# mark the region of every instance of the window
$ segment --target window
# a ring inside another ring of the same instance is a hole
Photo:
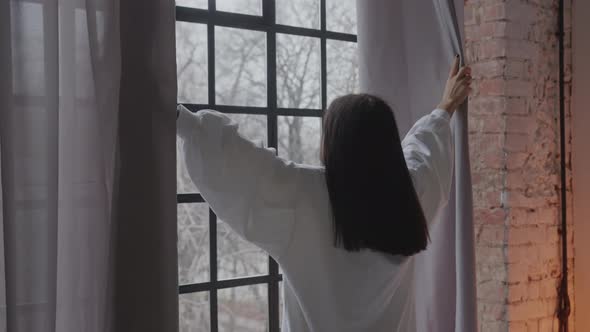
[[[335,96],[357,91],[358,77],[356,54],[355,0],[177,0],[177,41],[178,101],[194,112],[208,107],[228,114],[240,124],[240,131],[249,139],[263,141],[277,149],[279,155],[300,163],[319,164],[319,152],[322,111]],[[186,172],[181,147],[177,145],[178,237],[180,300],[180,331],[279,331],[281,310],[280,290],[282,277],[277,263],[260,250],[241,239],[210,210]]]

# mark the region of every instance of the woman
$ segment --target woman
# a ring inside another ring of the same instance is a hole
[[[460,68],[456,56],[440,103],[434,111],[420,119],[401,143],[392,110],[379,98],[364,94],[340,97],[332,103],[325,114],[321,157],[325,167],[313,167],[296,164],[277,157],[273,150],[258,147],[238,134],[236,124],[223,114],[206,110],[194,115],[183,107],[179,107],[178,134],[184,141],[184,151],[189,174],[213,210],[239,234],[266,251],[279,262],[283,269],[285,310],[282,331],[298,332],[303,331],[411,331],[416,328],[413,295],[413,255],[426,248],[428,240],[428,225],[439,208],[446,203],[450,188],[453,163],[453,147],[449,121],[454,111],[466,98],[470,90],[470,68]]]

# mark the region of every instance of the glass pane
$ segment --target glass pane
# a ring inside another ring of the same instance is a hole
[[[303,27],[316,29],[320,29],[320,11],[319,0],[276,0],[276,22],[279,24]]]
[[[194,203],[190,204],[177,204],[178,222],[177,230],[178,234],[178,263],[179,285],[209,281],[209,251],[210,247],[209,234],[209,209],[207,204],[201,203]]]
[[[356,0],[326,0],[326,18],[327,30],[346,33],[355,34],[357,33],[356,11]]]
[[[183,148],[184,144],[183,140],[177,136],[176,141],[176,156],[177,160],[176,164],[177,172],[177,193],[197,193],[198,189],[191,179],[189,175],[185,161],[184,150]]]
[[[176,5],[179,6],[191,7],[196,8],[207,9],[208,7],[208,0],[176,0]]]
[[[279,156],[297,163],[312,165],[321,165],[319,157],[321,134],[321,118],[317,117],[306,117],[278,116],[278,135],[279,143],[278,148]]]
[[[281,34],[277,34],[277,94],[279,107],[286,108],[308,108],[319,109],[321,105],[321,81],[320,58],[320,39],[316,38]]]
[[[258,144],[259,142],[266,143],[267,131],[267,119],[266,115],[235,114],[226,114],[239,125],[238,130],[240,134]]]
[[[268,331],[268,309],[267,284],[253,285],[224,289],[218,291],[218,319],[220,332],[264,332]]]
[[[328,105],[335,98],[346,94],[358,92],[359,88],[358,58],[357,51],[357,43],[332,40],[327,40],[326,48],[327,54],[327,93]]]
[[[244,14],[255,15],[262,15],[262,9],[261,0],[217,0],[216,3],[217,10]]]
[[[178,101],[190,103],[208,103],[208,87],[207,82],[208,72],[207,49],[207,27],[203,24],[199,24],[183,22],[176,22],[176,53],[177,69],[178,91]]]
[[[230,28],[216,27],[215,59],[216,79],[216,103],[224,105],[255,106],[266,106],[266,36],[264,32]]]
[[[262,250],[245,240],[239,235],[233,231],[229,225],[218,220],[217,226],[218,256],[218,279],[230,279],[240,277],[260,275],[268,273],[268,255]]]
[[[198,292],[200,293],[180,294],[179,297],[179,332],[210,332],[210,309],[209,292]]]

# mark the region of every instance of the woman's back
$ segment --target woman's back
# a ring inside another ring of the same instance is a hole
[[[274,150],[263,148],[238,135],[237,126],[226,115],[213,111],[202,111],[194,115],[181,106],[177,132],[184,142],[185,159],[190,176],[217,215],[231,226],[234,231],[266,251],[281,264],[284,273],[285,331],[297,332],[304,331],[413,331],[415,319],[413,297],[413,258],[392,255],[370,250],[348,251],[335,245],[332,213],[324,169],[298,165],[277,157]],[[439,207],[446,202],[450,186],[453,154],[448,112],[438,109],[417,122],[401,144],[407,167],[427,221],[431,220]],[[396,201],[390,203],[394,218],[382,222],[399,222],[405,220],[395,220]]]
[[[401,256],[393,256],[368,250],[350,252],[334,246],[332,221],[329,198],[324,175],[324,169],[301,166],[299,173],[300,196],[297,203],[296,220],[287,252],[278,260],[283,270],[285,307],[284,331],[407,331],[408,324],[413,324],[414,315],[410,292],[413,269],[411,265],[413,259]],[[404,324],[403,328],[395,329],[396,324]]]

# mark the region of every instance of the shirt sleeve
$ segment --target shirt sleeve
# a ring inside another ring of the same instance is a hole
[[[403,151],[410,174],[426,218],[430,226],[439,208],[448,202],[451,185],[454,159],[453,142],[450,124],[450,115],[445,110],[437,109],[416,122],[402,141]]]
[[[288,246],[295,221],[295,212],[297,197],[299,169],[294,163],[286,161],[276,156],[275,150],[256,145],[239,134],[237,124],[224,114],[206,109],[195,114],[180,105],[177,123],[177,134],[183,141],[183,147],[188,173],[204,198],[220,219],[229,224],[232,229],[247,240],[259,246],[276,259],[285,251]]]

